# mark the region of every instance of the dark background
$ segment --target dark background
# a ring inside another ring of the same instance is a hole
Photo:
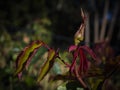
[[[53,35],[53,39],[57,39],[54,41],[59,41],[59,39],[64,39],[62,42],[66,39],[69,44],[72,41],[68,39],[71,38],[69,39],[73,38],[74,34],[78,28],[81,22],[80,9],[82,8],[90,14],[90,18],[91,24],[90,26],[92,30],[94,17],[95,12],[98,12],[100,24],[102,23],[102,18],[104,10],[105,5],[105,1],[103,0],[96,0],[98,1],[92,0],[69,0],[71,1],[65,0],[50,0],[52,1],[46,0],[11,0],[13,1],[7,0],[1,0],[0,3],[0,26],[6,28],[7,31],[12,34],[18,31],[18,28],[26,28],[27,24],[29,24],[33,22],[35,20],[39,18],[49,18],[52,24],[48,27],[49,30],[54,33],[55,37]],[[113,46],[118,46],[120,40],[118,36],[120,19],[119,14],[120,13],[118,13],[116,18],[112,40],[111,42]],[[108,26],[111,21],[113,15],[114,7],[120,2],[117,0],[108,0],[110,4],[109,6],[109,10],[107,15],[108,17]]]
[[[90,44],[94,45],[93,39],[95,38],[93,36],[94,32],[93,30],[95,13],[97,12],[99,16],[99,31],[101,28],[102,23],[104,8],[105,10],[105,1],[109,1],[109,9],[107,15],[107,21],[106,34],[107,34],[110,23],[113,17],[115,6],[118,5],[119,7],[119,0],[0,0],[0,90],[23,90],[30,89],[28,90],[38,89],[38,86],[34,83],[35,79],[28,77],[30,76],[25,76],[25,82],[21,81],[21,82],[16,79],[17,78],[14,79],[12,75],[14,73],[15,69],[15,61],[18,54],[30,41],[33,41],[37,39],[45,41],[49,46],[56,48],[60,48],[60,50],[65,50],[72,44],[74,44],[73,38],[75,33],[78,29],[82,21],[82,19],[80,13],[81,8],[87,12],[90,16],[90,28],[91,38]],[[120,12],[119,14],[120,9],[118,9],[118,11],[114,25],[112,37],[110,44],[115,51],[116,55],[120,54]],[[36,57],[35,60],[38,60],[39,57]],[[31,74],[32,78],[33,77],[35,76]]]

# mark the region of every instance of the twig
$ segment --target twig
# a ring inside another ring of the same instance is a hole
[[[81,75],[79,75],[77,68],[77,66],[75,66],[75,73],[77,78],[83,86],[85,88],[87,88],[87,86],[82,79]]]

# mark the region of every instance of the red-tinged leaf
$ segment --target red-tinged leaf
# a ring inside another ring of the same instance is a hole
[[[69,52],[76,50],[77,46],[75,45],[71,45],[69,48]]]
[[[39,48],[45,44],[41,41],[35,41],[33,42],[23,49],[23,51],[21,51],[21,52],[18,56],[16,62],[16,68],[17,68],[14,74],[16,76],[17,74],[19,78],[20,78],[22,74],[21,75],[22,71],[27,64],[27,67],[29,63],[32,58],[37,50]]]
[[[96,62],[96,64],[100,64],[101,62],[101,61],[96,55],[93,51],[92,49],[91,49],[87,46],[81,46],[80,48],[86,51]]]
[[[84,72],[83,67],[84,69],[84,61],[85,59],[83,55],[83,50],[81,49],[79,50],[80,54],[79,57],[80,55],[80,60],[79,71],[80,73]]]
[[[70,67],[70,73],[74,73],[73,72],[76,62],[76,60],[78,56],[78,49],[76,49],[73,54],[73,58],[72,63]]]
[[[57,58],[57,52],[54,51],[56,50],[50,49],[48,53],[47,61],[46,61],[40,71],[40,73],[38,77],[37,82],[41,81],[50,70],[52,67],[54,63],[55,58]]]
[[[81,55],[83,58],[83,72],[85,72],[85,74],[88,70],[89,64],[90,66],[89,62],[86,57],[84,52],[82,50],[82,55]]]

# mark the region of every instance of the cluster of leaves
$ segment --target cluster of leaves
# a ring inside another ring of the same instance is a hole
[[[38,74],[37,82],[38,82],[44,79],[44,78],[48,73],[53,66],[55,62],[55,58],[56,60],[57,58],[62,62],[63,62],[67,69],[68,68],[70,69],[64,74],[57,75],[53,77],[53,80],[60,80],[77,81],[81,84],[83,88],[88,89],[92,88],[92,90],[99,89],[101,90],[104,85],[105,84],[107,83],[107,79],[111,77],[113,73],[117,70],[116,68],[120,69],[119,68],[119,57],[115,58],[115,61],[117,62],[113,62],[113,59],[108,58],[109,56],[107,55],[113,55],[111,48],[108,47],[106,43],[102,43],[96,44],[92,51],[89,47],[85,45],[81,45],[81,43],[84,39],[84,32],[86,24],[86,16],[82,10],[81,8],[81,14],[83,21],[79,29],[76,33],[74,39],[75,43],[76,44],[69,47],[69,53],[72,53],[73,57],[72,59],[72,63],[67,63],[60,57],[59,53],[59,49],[55,50],[56,49],[51,48],[45,43],[43,41],[37,40],[39,41],[34,41],[30,44],[24,48],[18,56],[16,62],[16,70],[14,74],[14,76],[18,76],[20,80],[22,73],[23,69],[28,67],[29,64],[31,60],[36,53],[39,49],[39,48],[44,47],[48,49],[48,54],[47,59],[43,64],[40,69],[39,76]],[[85,81],[86,78],[90,78],[88,77],[98,77],[102,78],[101,80],[92,86],[89,87]],[[101,63],[104,67],[101,68]],[[104,54],[103,51],[103,50],[105,50]],[[109,70],[109,71],[106,70],[110,69]],[[115,68],[112,67],[114,66]],[[96,85],[97,83],[97,87]],[[104,56],[101,56],[102,55]],[[104,58],[106,59],[103,59]]]

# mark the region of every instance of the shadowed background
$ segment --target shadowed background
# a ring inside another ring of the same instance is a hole
[[[81,8],[83,8],[83,10],[89,14],[89,27],[91,37],[90,42],[89,40],[90,45],[94,45],[94,27],[95,23],[94,22],[96,12],[98,15],[99,28],[99,32],[100,32],[102,25],[103,17],[103,13],[105,9],[106,4],[105,0],[54,0],[48,1],[50,0],[1,0],[0,3],[0,86],[1,90],[16,90],[27,89],[31,90],[36,88],[37,90],[40,86],[36,85],[33,79],[28,76],[27,77],[25,81],[26,82],[18,82],[18,80],[12,78],[12,74],[14,71],[13,67],[15,67],[15,62],[17,55],[22,49],[24,47],[29,43],[34,40],[42,40],[52,47],[56,48],[60,48],[62,50],[67,50],[69,45],[73,44],[74,43],[73,38],[76,31],[78,30],[82,20],[80,13]],[[117,9],[114,22],[111,24],[114,24],[112,30],[113,28],[112,37],[111,35],[110,45],[112,46],[116,53],[114,54],[118,55],[120,52],[120,26],[119,28],[120,21],[119,6],[118,4],[119,0],[108,0],[109,4],[108,8],[108,12],[106,14],[107,23],[105,29],[105,35],[107,35],[109,27],[110,27],[113,16],[114,18],[115,9]],[[35,56],[35,61],[31,62],[34,64],[37,59],[42,58],[40,56],[36,57]],[[43,51],[38,52],[38,54],[43,54],[44,49]],[[36,73],[36,71],[33,72]],[[20,87],[19,89],[17,88]]]

